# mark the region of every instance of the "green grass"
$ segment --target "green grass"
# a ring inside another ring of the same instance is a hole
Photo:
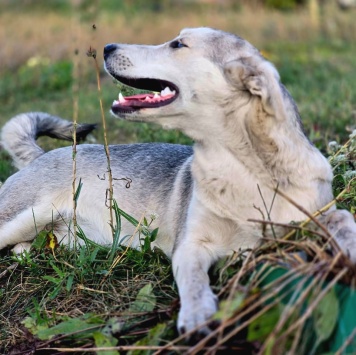
[[[0,352],[11,350],[15,353],[32,349],[41,352],[70,349],[80,354],[89,348],[111,347],[107,354],[118,355],[120,350],[132,354],[146,354],[169,347],[165,354],[181,353],[188,349],[187,339],[178,336],[175,327],[176,316],[179,308],[178,295],[172,275],[171,264],[160,250],[150,248],[157,231],[148,229],[151,221],[144,219],[140,225],[142,244],[138,251],[118,245],[116,236],[112,247],[104,247],[87,240],[79,229],[78,237],[84,241],[84,246],[70,249],[58,245],[55,236],[47,232],[40,232],[33,244],[31,252],[14,257],[9,250],[1,250],[0,255],[0,312],[2,325],[0,329]],[[343,345],[354,324],[352,313],[355,295],[350,286],[355,280],[354,272],[345,259],[339,254],[337,263],[335,257],[325,251],[325,239],[319,235],[302,228],[287,240],[268,240],[253,252],[253,256],[249,261],[243,254],[236,254],[219,262],[211,269],[210,274],[214,291],[219,294],[220,310],[214,318],[221,323],[212,334],[191,344],[190,350],[196,353],[205,349],[229,350],[252,354],[257,349],[275,352],[293,348],[299,353],[317,354],[332,350],[336,351]],[[353,158],[356,153],[356,139],[345,146],[339,147],[331,160],[339,177],[335,185],[335,193],[349,183],[350,189],[342,195],[341,206],[356,210],[356,185],[348,173],[354,166]],[[114,203],[115,219],[115,231],[119,232],[122,219],[126,219],[137,226],[139,222],[123,212]],[[351,349],[355,349],[356,344],[352,342]]]
[[[38,237],[31,252],[19,258],[12,255],[10,250],[0,251],[0,354],[9,351],[59,347],[78,348],[100,346],[120,346],[131,354],[151,354],[150,346],[164,346],[172,340],[177,348],[169,353],[182,353],[187,343],[184,339],[177,339],[175,324],[179,303],[169,261],[159,250],[151,250],[148,236],[143,235],[142,250],[133,250],[118,246],[110,248],[100,247],[87,241],[84,247],[72,250],[61,247],[50,248],[50,236],[42,233]],[[334,309],[334,319],[327,318],[321,301],[319,306],[311,303],[334,278],[340,276],[343,284],[350,285],[356,280],[351,270],[344,271],[345,260],[335,263],[334,258],[323,250],[324,240],[303,230],[294,235],[291,242],[271,242],[254,253],[256,260],[241,266],[244,259],[240,254],[219,263],[211,270],[213,288],[219,295],[223,312],[217,315],[222,333],[210,345],[251,353],[255,346],[267,347],[266,353],[276,351],[279,337],[284,339],[280,343],[284,350],[295,346],[306,354],[306,345],[315,346],[314,353],[330,351],[331,342],[336,339],[336,329],[342,322],[343,303],[334,295],[339,295],[339,289],[334,285],[325,297]],[[329,140],[345,143],[351,131],[356,128],[355,108],[356,94],[355,46],[342,40],[308,39],[302,42],[275,42],[266,44],[262,49],[279,70],[282,80],[298,104],[307,135],[327,155]],[[40,60],[32,63],[23,63],[18,70],[5,72],[0,77],[0,125],[16,114],[32,110],[48,112],[71,119],[73,114],[72,63],[66,60],[54,62]],[[109,144],[160,141],[191,144],[190,140],[178,132],[170,132],[142,123],[131,123],[118,120],[107,114]],[[338,206],[356,212],[356,187],[353,179],[355,175],[356,143],[354,139],[349,145],[336,147],[331,160],[335,170],[334,192],[337,196],[345,187],[349,188],[338,201]],[[82,72],[79,79],[79,122],[100,123],[101,119],[94,69]],[[302,283],[316,282],[315,288],[304,292],[300,303],[277,292],[294,292],[294,286],[284,291],[285,284],[292,284],[294,275],[299,268],[305,270],[299,274]],[[102,71],[102,94],[105,113],[120,90],[128,90],[120,88]],[[263,283],[264,274],[256,269],[257,260],[278,271],[281,262],[290,272],[286,282],[280,274],[269,284]],[[9,157],[0,151],[0,182],[14,173]],[[304,315],[308,308],[312,315],[293,332],[285,337],[283,332]],[[45,139],[40,142],[49,150],[63,143]],[[104,141],[100,127],[91,137],[98,142]],[[55,1],[58,10],[66,14],[68,9],[63,2]],[[306,263],[293,256],[305,253],[312,262]],[[321,333],[316,325],[319,318],[328,326]],[[224,342],[221,337],[231,334],[241,326],[241,331]],[[258,312],[262,312],[259,318],[248,320]],[[203,338],[196,349],[206,346]],[[116,350],[112,350],[102,354],[117,354]],[[137,350],[139,346],[147,346],[146,350]],[[112,269],[114,261],[119,259],[119,263]],[[117,209],[117,216],[124,217]]]
[[[16,72],[6,73],[0,77],[0,100],[5,104],[0,107],[0,123],[3,124],[15,114],[32,110],[48,112],[71,120],[73,112],[72,71],[72,64],[66,61],[56,63],[40,63],[33,66],[24,65]],[[119,86],[102,71],[103,79],[103,97],[104,107],[109,124],[108,137],[110,144],[136,142],[134,141],[144,142],[161,141],[174,143],[191,144],[191,140],[176,131],[165,131],[155,126],[142,123],[131,123],[112,118],[109,113],[112,101],[117,98],[119,91],[129,95],[131,89]],[[93,72],[83,74],[79,79],[80,90],[78,99],[79,109],[79,122],[100,123],[101,117],[95,73],[93,67]],[[99,124],[99,128],[94,134],[97,141],[103,143],[103,135]],[[47,141],[47,148],[53,148],[54,142]]]
[[[320,148],[324,150],[329,140],[345,141],[356,126],[355,106],[356,98],[356,92],[354,88],[354,83],[356,79],[356,70],[353,64],[356,48],[348,43],[338,42],[326,42],[321,40],[317,42],[271,44],[266,49],[267,53],[271,53],[271,58],[275,63],[281,75],[281,79],[294,98],[299,108],[306,131],[313,142]]]

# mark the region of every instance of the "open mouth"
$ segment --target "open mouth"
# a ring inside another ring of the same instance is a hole
[[[115,114],[132,113],[141,109],[162,107],[171,103],[178,97],[179,91],[176,85],[168,81],[148,78],[129,78],[118,76],[114,76],[117,80],[124,84],[137,89],[147,90],[147,93],[128,96],[123,96],[120,92],[117,100],[114,100],[111,110]]]

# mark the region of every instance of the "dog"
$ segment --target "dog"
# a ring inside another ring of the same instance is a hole
[[[153,46],[121,44],[107,44],[104,49],[105,68],[109,75],[124,84],[149,92],[125,97],[120,93],[112,105],[111,112],[115,117],[131,121],[153,122],[167,129],[178,129],[195,141],[194,147],[157,143],[109,146],[111,167],[114,183],[113,196],[122,210],[137,218],[146,213],[154,212],[157,216],[151,228],[159,227],[159,233],[153,244],[161,249],[172,259],[174,276],[178,287],[181,303],[177,325],[180,332],[188,332],[200,327],[201,331],[208,331],[206,323],[217,309],[217,299],[209,285],[208,268],[222,256],[259,245],[262,234],[262,226],[248,219],[263,219],[285,223],[306,219],[304,213],[277,193],[276,188],[309,212],[317,211],[332,200],[332,170],[326,158],[313,146],[304,133],[297,108],[291,96],[281,82],[276,68],[247,41],[233,34],[209,28],[187,29],[181,31],[178,37],[164,44]],[[2,128],[2,143],[20,170],[9,178],[0,189],[0,248],[16,245],[18,252],[27,247],[38,231],[49,227],[63,243],[71,245],[75,239],[68,227],[73,217],[72,160],[72,147],[59,148],[46,153],[35,143],[39,134],[71,140],[73,128],[71,123],[48,114],[35,112],[17,115]],[[76,218],[86,237],[100,244],[112,244],[112,230],[109,224],[110,212],[107,206],[108,178],[103,178],[108,168],[103,145],[82,144],[77,147],[76,162],[76,183],[81,178],[82,186],[77,203]],[[346,211],[339,212],[332,208],[326,223],[336,239],[355,235],[353,216]],[[356,263],[356,243],[346,241],[342,246],[344,252]],[[77,125],[78,137],[84,137],[95,127],[88,125]],[[121,236],[134,234],[135,227],[123,220]],[[137,232],[130,241],[129,246],[140,247],[140,242]],[[123,179],[131,179],[129,188]]]

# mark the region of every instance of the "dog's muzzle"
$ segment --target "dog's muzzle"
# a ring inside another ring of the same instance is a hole
[[[113,51],[114,52],[118,47],[118,45],[113,43],[111,44],[107,44],[104,48],[103,54],[104,60],[108,60],[107,59]]]

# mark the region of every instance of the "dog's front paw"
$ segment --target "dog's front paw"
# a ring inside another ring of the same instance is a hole
[[[356,226],[355,221],[353,215],[349,212],[345,210],[336,210],[330,212],[321,218],[321,220],[326,226],[329,232],[334,238],[338,244],[343,253],[348,256],[352,263],[356,265]]]
[[[210,288],[208,288],[199,293],[187,295],[184,297],[181,296],[181,308],[179,313],[177,327],[179,332],[182,334],[189,332],[195,329],[198,333],[205,334],[209,333],[211,331],[205,323],[217,310],[218,303],[217,298],[213,293]]]
[[[23,242],[15,245],[12,250],[14,254],[19,255],[23,254],[25,252],[29,252],[31,248],[31,243],[29,242]]]

